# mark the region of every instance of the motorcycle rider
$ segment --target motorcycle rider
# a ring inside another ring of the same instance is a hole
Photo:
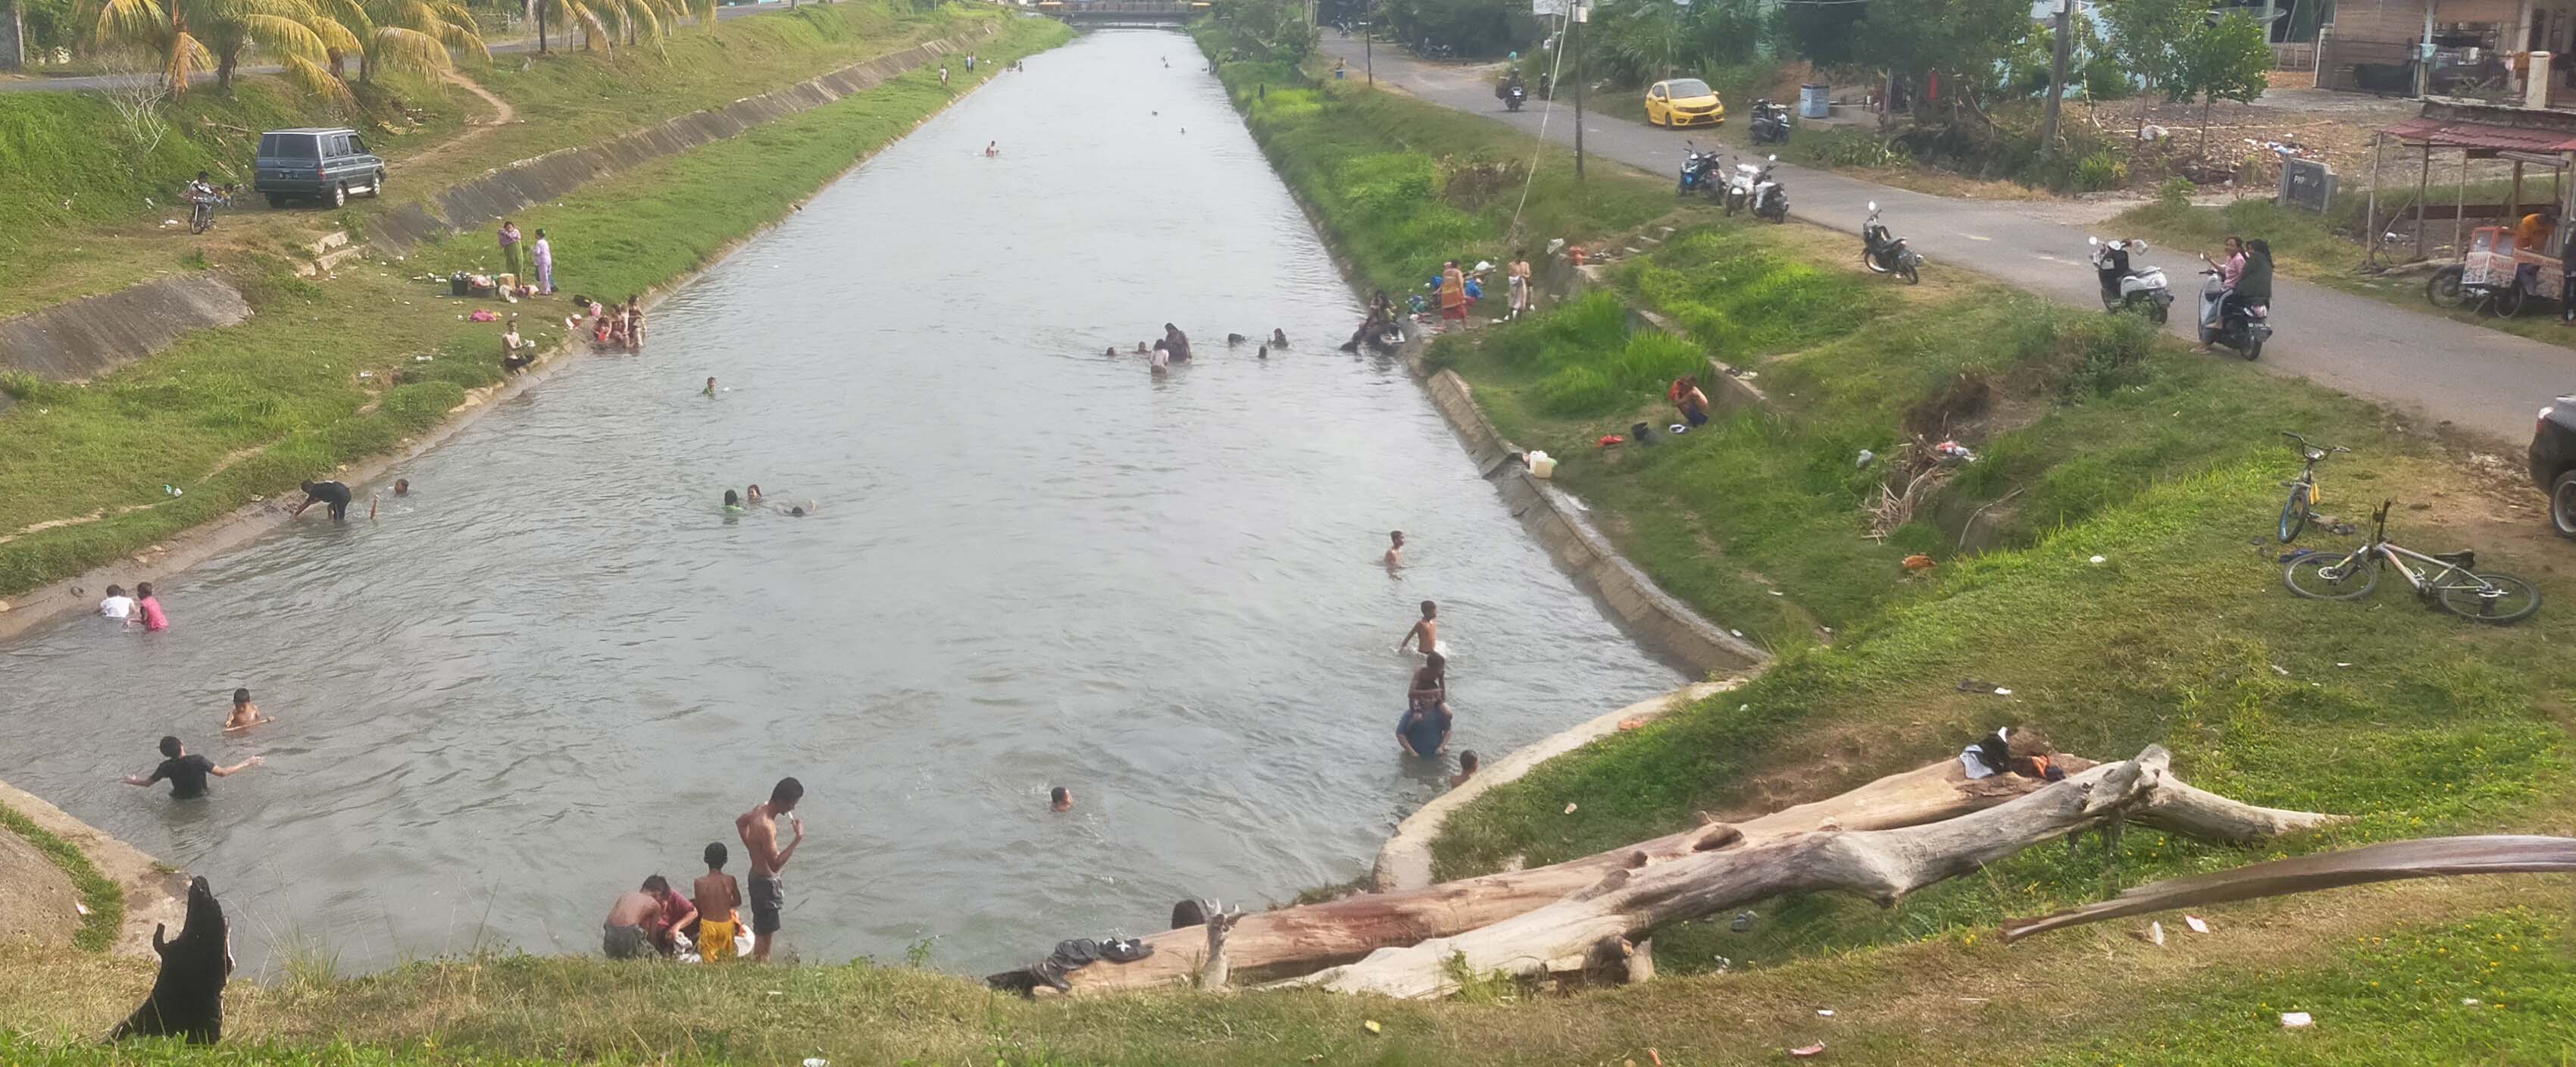
[[[2237,236],[2231,235],[2224,239],[2223,260],[2213,260],[2205,252],[2201,256],[2205,264],[2218,271],[2222,285],[2227,291],[2220,301],[2217,321],[2201,323],[2201,342],[2195,350],[2204,354],[2213,351],[2212,340],[2225,321],[2229,312],[2239,306],[2237,290],[2247,263],[2244,242]]]
[[[2230,298],[2240,310],[2267,306],[2272,296],[2273,261],[2268,243],[2260,238],[2244,241],[2245,261]],[[2221,319],[2224,323],[2225,310],[2223,306]]]
[[[1520,88],[1526,96],[1526,89],[1522,72],[1515,66],[1508,69],[1506,76],[1495,86],[1495,94],[1498,99],[1508,99],[1513,89]]]

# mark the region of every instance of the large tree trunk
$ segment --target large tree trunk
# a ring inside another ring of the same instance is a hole
[[[2576,872],[2576,839],[2542,836],[2498,835],[2438,838],[2390,842],[2355,849],[2290,858],[2138,886],[2113,899],[2035,919],[2008,920],[2001,929],[2007,942],[2047,931],[2109,919],[2196,905],[2291,894],[2375,882],[2451,875]]]
[[[1939,822],[2005,804],[2038,790],[2046,783],[2012,774],[1969,781],[1955,757],[1870,782],[1849,792],[1730,825],[1704,826],[1566,863],[1457,881],[1415,890],[1354,896],[1335,901],[1245,915],[1226,941],[1230,967],[1236,978],[1283,978],[1360,958],[1374,951],[1459,935],[1547,907],[1602,880],[1613,871],[1689,857],[1705,847],[1741,839],[1740,852],[1819,831],[1879,831]],[[2131,814],[2174,831],[2232,841],[2259,839],[2332,821],[2332,816],[2251,807],[2192,788],[2165,774],[2150,800]],[[1085,993],[1187,984],[1198,971],[1205,948],[1203,931],[1190,927],[1143,937],[1157,952],[1131,964],[1096,964],[1065,975],[1073,993]],[[2051,759],[2078,775],[2094,765],[2079,757],[2060,754]]]
[[[1928,825],[1892,830],[1798,833],[1761,841],[1738,837],[1701,852],[1661,862],[1635,862],[1571,897],[1510,920],[1459,935],[1375,952],[1359,962],[1279,984],[1411,998],[1435,997],[1456,990],[1458,974],[1525,977],[1591,969],[1657,928],[1788,893],[1835,890],[1859,893],[1888,906],[1914,890],[1957,876],[2063,835],[2114,820],[2147,802],[2167,774],[2168,754],[2153,745],[2134,760],[2102,765],[1995,808]]]

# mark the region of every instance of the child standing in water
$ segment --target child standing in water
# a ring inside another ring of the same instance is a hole
[[[1397,647],[1398,652],[1404,652],[1408,644],[1414,644],[1418,641],[1418,650],[1427,655],[1437,656],[1439,652],[1437,636],[1436,602],[1429,600],[1420,603],[1421,616]]]
[[[241,732],[255,725],[270,723],[276,721],[264,715],[252,701],[250,691],[246,688],[237,688],[234,693],[232,709],[222,730],[226,734]]]
[[[722,870],[729,857],[727,847],[720,842],[707,845],[703,856],[709,872],[693,881],[693,902],[699,916],[696,940],[702,959],[709,963],[738,958],[735,936],[740,927],[738,912],[743,900],[738,880]]]
[[[1399,530],[1390,532],[1391,543],[1383,558],[1384,565],[1391,570],[1401,566],[1401,553],[1404,546],[1404,534]]]

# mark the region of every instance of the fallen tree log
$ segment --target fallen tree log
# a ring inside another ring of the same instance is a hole
[[[2108,900],[2038,918],[2009,920],[2001,927],[2006,942],[2057,929],[2173,908],[2285,895],[2375,882],[2458,875],[2517,873],[2554,873],[2576,871],[2576,839],[2523,834],[2449,837],[2390,842],[2347,850],[2288,858],[2138,886]]]
[[[1596,883],[1613,871],[1692,855],[1713,831],[1701,827],[1564,863],[1455,881],[1415,890],[1365,895],[1244,915],[1225,941],[1229,970],[1236,981],[1284,978],[1359,959],[1374,951],[1462,934],[1549,906]],[[2018,774],[1968,780],[1954,757],[1914,769],[1886,776],[1842,794],[1729,825],[1725,829],[1751,845],[1818,830],[1875,831],[1935,823],[2006,804],[2047,784]],[[2167,773],[2150,803],[2136,815],[2181,832],[2240,841],[2320,825],[2337,817],[2257,808],[2188,787]],[[1096,964],[1063,976],[1076,994],[1190,984],[1205,957],[1204,931],[1194,926],[1145,936],[1155,953],[1128,965]],[[991,976],[998,987],[1028,988],[1016,971]],[[2093,764],[2079,757],[2061,756],[2054,760],[2078,775]]]
[[[1585,968],[1601,945],[1639,939],[1654,929],[1786,893],[1831,890],[1859,893],[1886,905],[1921,887],[1969,872],[2037,844],[2116,819],[2145,805],[2166,777],[2169,755],[2153,745],[2132,760],[2100,765],[1988,810],[1921,826],[1876,831],[1791,833],[1760,842],[1740,837],[1709,851],[1614,871],[1594,886],[1548,906],[1490,926],[1405,947],[1380,949],[1360,961],[1272,986],[1314,986],[1341,992],[1425,999],[1454,991],[1458,974],[1530,977]]]

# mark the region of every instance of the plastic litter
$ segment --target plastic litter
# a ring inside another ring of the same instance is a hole
[[[2311,1014],[2307,1012],[2285,1012],[2280,1014],[2280,1023],[2285,1028],[2305,1028],[2313,1025],[2313,1020]]]
[[[2107,562],[2106,557],[2098,554],[2090,557],[2089,562],[2098,565]]]
[[[1821,1055],[1827,1047],[1822,1042],[1810,1045],[1787,1050],[1788,1055],[1795,1058],[1812,1058]]]
[[[1868,449],[1863,449],[1858,452],[1856,459],[1856,469],[1866,469],[1876,458],[1875,452]]]
[[[1669,425],[1667,432],[1674,435],[1678,435],[1687,433],[1689,429],[1687,425],[1679,423]]]
[[[2166,937],[2160,922],[2152,922],[2147,930],[2141,938],[2158,947],[2164,946],[2166,942]]]
[[[1740,933],[1750,932],[1753,928],[1758,917],[1757,913],[1749,909],[1741,911],[1735,915],[1730,923],[1730,928],[1733,932]]]
[[[1366,1031],[1372,1034],[1377,1034],[1382,1032],[1382,1026],[1377,1020],[1365,1020],[1363,1026]]]
[[[1978,458],[1972,450],[1953,440],[1946,440],[1934,446],[1935,453],[1944,458],[1972,464]]]
[[[1563,810],[1565,814],[1572,814],[1578,809],[1577,803],[1569,802]]]
[[[2210,928],[2206,921],[2194,915],[2184,914],[2185,925],[2195,933],[2206,934],[2210,932]]]
[[[2479,1006],[2483,1002],[2478,998],[2463,998],[2460,1003],[2464,1006]]]
[[[802,1061],[802,1067],[829,1067],[828,1059],[820,1057],[808,1057]]]
[[[2277,674],[2284,677],[2288,677],[2291,673],[2277,664],[2271,664],[2271,669]]]
[[[1606,448],[1619,445],[1625,442],[1619,435],[1605,435],[1596,442],[1597,446]]]
[[[1830,1018],[1835,1016],[1835,1011],[1830,1009],[1819,1009],[1816,1014],[1820,1017]]]

